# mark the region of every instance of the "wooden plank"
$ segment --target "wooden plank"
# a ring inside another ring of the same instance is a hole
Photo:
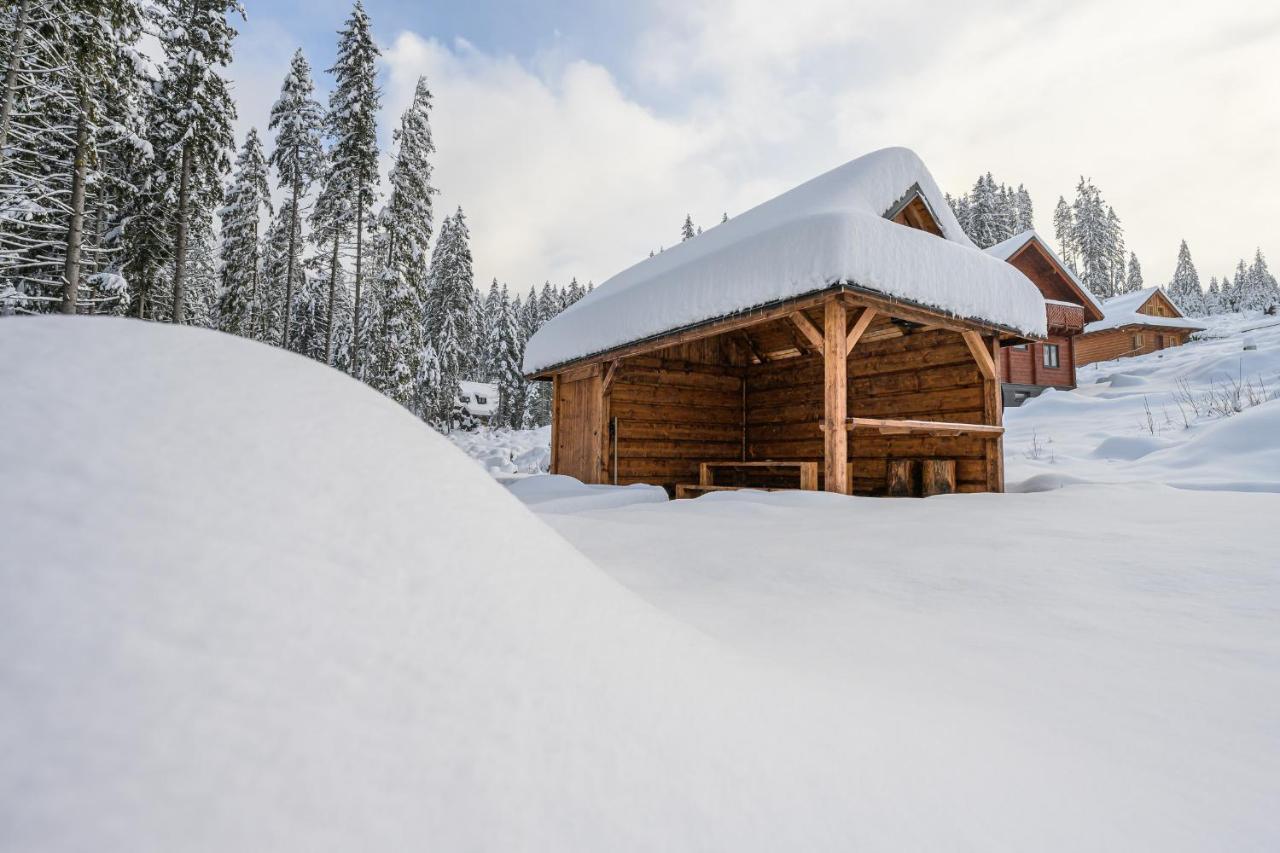
[[[844,355],[846,359],[877,315],[875,308],[868,307],[863,309],[858,317],[848,329],[844,342]]]
[[[984,421],[989,425],[999,428],[1000,432],[994,441],[988,442],[986,449],[986,455],[988,466],[988,489],[993,492],[1002,493],[1004,489],[1004,465],[1002,416],[1003,410],[1003,402],[999,380],[994,375],[985,379],[984,410]],[[993,337],[990,343],[989,356],[993,358],[999,351],[999,341]]]
[[[970,331],[964,331],[961,336],[975,359],[984,378],[989,380],[996,379],[998,375],[993,356],[982,336],[976,332]]]
[[[791,321],[794,325],[809,342],[816,351],[822,351],[824,347],[824,340],[822,334],[803,312],[797,311],[790,315]]]
[[[848,394],[847,383],[846,309],[843,301],[833,298],[826,303],[824,311],[824,413],[826,422],[833,426],[824,433],[824,469],[826,490],[840,494],[849,494],[847,463],[848,449],[848,437],[845,427]]]
[[[855,429],[872,429],[884,434],[925,434],[948,435],[983,435],[996,437],[1003,434],[1004,427],[996,425],[959,423],[955,422],[853,417],[846,420],[847,425]]]
[[[560,394],[561,374],[555,374],[552,378],[552,430],[551,453],[549,472],[553,474],[560,473],[557,463],[558,459],[558,448],[560,434],[564,427],[559,414],[560,408],[559,404]]]
[[[800,488],[803,490],[817,490],[818,486],[818,466],[816,462],[803,462],[800,471]]]
[[[711,463],[703,462],[699,464],[699,485],[705,487],[713,485],[713,475]]]

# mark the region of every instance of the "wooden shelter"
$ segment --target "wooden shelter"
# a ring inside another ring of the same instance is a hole
[[[909,495],[1003,490],[1003,464],[1000,383],[997,364],[1002,344],[1032,340],[1036,333],[988,318],[966,317],[940,306],[894,296],[861,282],[841,278],[802,293],[701,320],[565,360],[576,344],[561,337],[547,353],[533,356],[553,363],[529,369],[530,378],[553,382],[551,471],[592,483],[659,483],[680,497],[739,487],[821,489],[842,494]],[[1043,303],[1024,277],[954,238],[945,251],[936,248],[959,230],[949,210],[939,218],[931,178],[927,188],[903,185],[893,203],[880,206],[877,227],[855,217],[850,223],[890,242],[906,231],[905,245],[971,262],[996,305],[1005,286],[1043,321]],[[720,265],[733,253],[709,243],[710,248],[653,275],[662,277],[708,258]],[[571,317],[568,311],[560,333],[596,331],[590,316]],[[634,276],[616,285],[621,296],[652,281]],[[719,277],[698,266],[697,278],[718,295]],[[746,225],[741,230],[768,245],[770,229]],[[692,302],[703,295],[672,290]],[[757,270],[758,265],[734,265],[733,270]],[[592,294],[608,293],[608,281]]]
[[[1015,406],[1049,388],[1068,390],[1076,387],[1076,340],[1087,324],[1104,320],[1103,305],[1083,285],[1043,239],[1032,229],[985,250],[989,254],[1002,259],[1019,269],[1035,284],[1045,299],[1047,335],[1043,341],[1015,344],[1002,348],[998,364],[1003,385],[1004,405]]]
[[[1076,342],[1077,361],[1079,365],[1146,354],[1183,345],[1191,334],[1204,329],[1205,325],[1186,317],[1158,286],[1115,297],[1104,302],[1105,317],[1103,321],[1089,324]]]

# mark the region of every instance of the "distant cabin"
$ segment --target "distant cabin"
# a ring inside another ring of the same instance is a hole
[[[989,254],[1010,263],[1026,275],[1042,294],[1046,307],[1047,337],[1042,341],[1010,345],[1002,348],[999,363],[1005,406],[1018,406],[1027,398],[1037,396],[1048,388],[1067,390],[1076,387],[1076,341],[1087,325],[1104,319],[1104,306],[1075,276],[1040,235],[1032,229],[985,250]]]
[[[496,384],[464,380],[459,382],[459,393],[457,399],[457,405],[473,418],[485,424],[489,423],[498,410],[499,390]]]
[[[1179,346],[1186,343],[1191,334],[1206,328],[1202,323],[1186,317],[1160,287],[1152,287],[1110,298],[1103,303],[1105,319],[1087,325],[1084,332],[1076,341],[1077,363],[1081,365],[1145,354]]]
[[[963,232],[928,170],[914,153],[896,147],[852,161],[616,275],[541,328],[528,342],[524,367],[528,379],[552,382],[552,471],[592,483],[660,483],[678,498],[741,487],[820,489],[840,494],[899,495],[1002,491],[1004,487],[1000,363],[1002,348],[1046,341],[1046,303],[1039,289],[1017,266],[978,250]]]

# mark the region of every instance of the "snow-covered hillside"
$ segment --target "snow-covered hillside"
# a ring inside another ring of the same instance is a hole
[[[4,412],[0,475],[0,710],[0,847],[9,850],[512,850],[795,849],[839,846],[854,828],[837,814],[839,780],[852,755],[828,768],[817,759],[831,747],[805,732],[828,725],[798,688],[656,610],[605,576],[451,445],[389,400],[311,360],[223,334],[135,321],[55,317],[0,322],[0,394]]]
[[[505,490],[465,455],[386,399],[315,362],[225,335],[121,320],[50,318],[6,322],[0,330],[0,399],[6,401],[0,503],[6,531],[0,585],[0,847],[16,849],[934,850],[1272,850],[1280,843],[1280,586],[1273,529],[1280,494],[1176,489],[1158,482],[1092,483],[1033,493],[891,500],[794,493],[728,493],[672,503],[656,488],[587,487],[565,477],[522,477]],[[1190,429],[1189,444],[1277,404]],[[534,436],[473,434],[477,448],[504,448]],[[1050,395],[1014,417],[1028,419],[1067,395]]]
[[[1138,357],[1094,364],[1078,370],[1078,389],[1070,392],[1051,391],[1005,412],[1007,476],[1011,490],[1038,490],[1074,482],[1157,482],[1188,488],[1280,492],[1280,319],[1255,312],[1209,318],[1209,329],[1183,347]]]

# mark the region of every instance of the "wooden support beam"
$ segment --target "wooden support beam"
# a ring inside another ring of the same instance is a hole
[[[983,337],[974,331],[963,331],[962,336],[976,362],[985,380],[993,380],[997,378],[996,366],[991,351]]]
[[[613,383],[621,359],[615,359],[608,364],[602,383],[602,393],[607,396],[610,392],[611,386]]]
[[[822,334],[814,325],[803,312],[796,311],[790,315],[791,321],[804,337],[813,347],[817,351],[821,352],[824,347],[824,339]]]
[[[985,451],[988,473],[988,490],[995,492],[1004,492],[1004,469],[1003,436],[999,434],[995,440],[986,443]],[[991,377],[984,377],[984,419],[987,424],[1001,427],[1002,433],[1003,405],[1000,380],[994,373]],[[999,340],[993,337],[988,344],[991,349],[983,349],[992,365],[999,353],[1000,345]]]
[[[770,359],[762,352],[761,352],[746,330],[741,330],[740,335],[748,350],[758,363],[767,363]]]
[[[845,424],[848,390],[847,376],[846,309],[842,300],[832,298],[824,306],[824,417],[828,427],[823,434],[825,487],[827,491],[849,495],[848,463],[848,436]]]
[[[876,316],[877,312],[874,308],[867,307],[862,310],[858,317],[849,328],[843,342],[844,352],[842,356],[846,359]]]

